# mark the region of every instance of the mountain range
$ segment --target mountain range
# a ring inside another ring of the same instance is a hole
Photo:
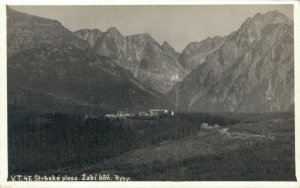
[[[124,36],[114,27],[110,27],[105,33],[97,29],[90,30],[86,29],[76,31],[75,33],[80,38],[88,42],[95,53],[99,55],[106,56],[125,69],[129,70],[134,76],[136,78],[148,86],[162,93],[165,93],[171,90],[172,86],[177,82],[181,80],[186,76],[187,72],[178,61],[179,53],[177,52],[165,41],[162,46],[148,34],[140,34],[128,36]]]
[[[8,88],[8,103],[24,107],[28,110],[74,112],[99,114],[124,109],[145,109],[157,107],[171,107],[170,103],[166,100],[162,94],[148,87],[137,79],[127,70],[121,67],[111,59],[94,53],[88,42],[76,36],[76,34],[66,29],[57,21],[24,14],[7,8],[8,22],[7,21],[8,35],[8,61],[7,66]]]
[[[182,110],[197,111],[228,111],[251,112],[274,111],[289,111],[294,109],[294,43],[293,22],[280,12],[276,11],[271,11],[264,14],[257,13],[253,18],[249,18],[243,23],[239,29],[224,37],[216,37],[211,39],[207,39],[199,43],[192,43],[188,45],[181,57],[186,64],[198,65],[184,80],[176,84],[168,95],[177,108]]]
[[[200,41],[189,43],[182,53],[176,52],[172,46],[166,41],[161,45],[147,33],[127,36],[122,35],[114,26],[105,31],[97,29],[82,29],[74,32],[70,31],[57,21],[19,12],[7,7],[8,103],[25,106],[29,108],[50,111],[86,112],[113,111],[127,108],[131,109],[162,108],[175,108],[181,111],[225,111],[248,112],[275,111],[289,111],[294,109],[294,43],[293,22],[283,14],[277,11],[271,11],[264,14],[259,13],[245,21],[238,30],[224,37],[217,36]]]

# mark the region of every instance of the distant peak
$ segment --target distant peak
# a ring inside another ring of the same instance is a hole
[[[264,14],[269,15],[267,14],[271,15],[278,15],[276,14],[284,15],[284,14],[277,10],[271,10],[273,11],[268,11],[268,12]]]
[[[169,43],[166,41],[164,41],[162,45],[163,46],[170,46],[171,47]]]
[[[172,46],[166,41],[165,40],[161,46],[164,50],[169,49],[174,50]]]
[[[109,27],[105,33],[106,36],[113,37],[113,38],[118,37],[123,37],[123,36],[118,30],[116,27],[110,27],[110,29]]]
[[[250,28],[258,23],[259,23],[258,25],[260,25],[261,29],[267,25],[270,24],[286,24],[290,25],[294,22],[293,21],[289,19],[286,15],[277,10],[273,10],[265,13],[264,14],[260,13],[255,14],[255,16],[251,17],[250,17],[242,24],[241,28],[242,30]],[[262,23],[264,23],[265,24],[259,24]]]
[[[126,37],[132,38],[136,40],[140,40],[151,41],[155,41],[156,42],[151,36],[149,33],[144,33],[140,34],[136,34],[128,36]]]
[[[259,13],[256,14],[253,18],[254,21],[259,20],[266,22],[277,24],[275,23],[281,23],[290,24],[292,21],[284,14],[277,10],[271,10],[273,11],[269,11],[263,14]]]
[[[108,28],[107,31],[109,33],[120,33],[117,28],[112,26],[113,27]]]
[[[149,38],[152,38],[150,34],[148,33],[142,33],[144,34],[140,34],[142,35]]]
[[[259,13],[254,16],[258,17],[260,16],[263,17],[271,17],[275,18],[275,17],[279,16],[287,18],[286,15],[277,10],[272,10],[270,11],[269,11],[263,14]]]
[[[253,18],[256,19],[254,18],[258,18],[262,17],[262,15],[259,11],[259,13],[255,14]]]
[[[93,32],[102,32],[102,31],[96,28],[91,30]]]

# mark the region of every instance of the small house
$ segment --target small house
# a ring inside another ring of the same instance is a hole
[[[176,113],[172,110],[169,111],[171,112],[169,112],[171,116],[174,116],[175,114]]]

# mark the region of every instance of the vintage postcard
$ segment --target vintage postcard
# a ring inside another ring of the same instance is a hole
[[[296,168],[296,136],[295,132],[297,107],[295,98],[296,68],[295,51],[297,2],[269,3],[261,4],[223,4],[163,5],[157,4],[117,5],[91,4],[87,5],[57,4],[3,4],[6,42],[4,63],[6,91],[5,102],[6,115],[3,144],[6,149],[2,178],[4,187],[22,187],[34,182],[43,185],[55,182],[57,187],[64,182],[73,185],[117,185],[108,183],[122,181],[143,182],[144,186],[160,186],[152,183],[159,182],[166,186],[197,186],[204,182],[209,186],[216,186],[218,182],[231,182],[231,186],[239,182],[281,182],[276,186],[297,187]]]

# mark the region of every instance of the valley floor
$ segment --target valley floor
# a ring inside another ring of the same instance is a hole
[[[152,120],[126,120],[119,125],[111,124],[101,129],[92,126],[92,122],[85,124],[85,129],[93,129],[94,134],[88,130],[81,131],[81,135],[76,135],[77,141],[81,140],[82,146],[70,142],[74,142],[74,134],[78,134],[77,130],[64,138],[58,138],[64,141],[66,151],[62,152],[59,147],[51,146],[47,149],[40,146],[33,148],[28,147],[29,151],[24,157],[33,156],[34,151],[39,149],[57,151],[48,158],[40,154],[34,157],[37,163],[43,160],[49,161],[49,166],[43,166],[36,163],[38,168],[34,170],[23,162],[17,155],[10,158],[10,174],[66,174],[76,176],[84,174],[103,174],[125,176],[134,181],[145,181],[149,180],[162,181],[291,181],[295,180],[294,119],[272,119],[256,122],[240,122],[232,124],[216,125],[208,125],[193,121],[188,122],[169,118]],[[16,144],[11,146],[10,154],[17,153],[15,149],[22,149]],[[57,163],[52,162],[54,156],[58,159]],[[104,140],[103,131],[108,137]],[[48,138],[44,138],[44,142],[49,142]],[[79,152],[80,147],[87,147]],[[80,129],[79,126],[72,129]],[[43,132],[34,132],[38,134]],[[50,130],[46,128],[46,132]]]

